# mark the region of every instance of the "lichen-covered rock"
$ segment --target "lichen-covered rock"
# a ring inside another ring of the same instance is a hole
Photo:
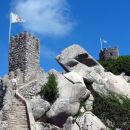
[[[100,119],[93,114],[92,112],[88,111],[86,112],[80,117],[78,117],[76,121],[78,125],[80,128],[80,129],[85,130],[103,130],[101,129],[106,130],[106,126],[102,123]]]
[[[89,67],[96,66],[98,66],[96,65],[101,66],[95,59],[94,61],[94,58],[87,53],[89,52],[86,52],[83,48],[78,45],[74,45],[70,46],[62,51],[61,54],[56,57],[57,61],[62,65],[68,70],[72,67],[76,65],[77,63],[78,65],[78,62],[82,63],[88,66]]]
[[[85,102],[85,106],[87,111],[91,111],[93,108],[93,106],[94,98],[92,94],[91,93],[89,97]]]
[[[50,109],[50,105],[49,102],[46,101],[40,98],[38,98],[34,99],[36,98],[32,99],[31,98],[30,103],[34,117],[37,121],[40,117],[41,117]]]
[[[66,122],[63,126],[63,130],[80,130],[78,125],[72,121],[74,120],[73,117],[69,116],[71,117],[68,117]]]
[[[8,118],[10,115],[10,110],[12,103],[12,99],[13,93],[11,89],[9,88],[7,88],[3,98],[3,104],[1,105],[3,105],[1,110],[0,113],[0,130],[7,130],[8,124]]]
[[[109,92],[113,92],[119,94],[124,95],[130,98],[130,83],[127,83],[130,81],[130,77],[126,77],[124,74],[119,76],[117,76],[109,72],[105,72],[103,67],[86,51],[78,45],[73,45],[67,48],[61,52],[61,54],[56,57],[57,60],[67,73],[62,74],[54,70],[48,73],[53,73],[56,77],[59,93],[59,97],[50,106],[50,103],[42,99],[37,97],[41,91],[41,87],[46,83],[48,78],[48,74],[43,71],[40,67],[39,62],[40,58],[39,40],[27,33],[21,33],[21,34],[11,38],[10,52],[9,61],[9,75],[5,75],[2,79],[0,77],[0,130],[7,130],[7,127],[9,127],[9,118],[13,109],[10,109],[12,104],[16,106],[20,106],[19,101],[14,103],[17,93],[15,96],[15,91],[12,91],[13,86],[11,80],[15,77],[17,81],[17,88],[20,95],[25,98],[26,101],[29,102],[32,109],[32,112],[29,108],[29,115],[33,114],[36,121],[44,121],[50,123],[36,122],[37,130],[106,130],[106,126],[102,123],[100,119],[90,112],[93,108],[93,104],[94,98],[90,91],[93,90],[101,94],[108,94]],[[76,112],[81,112],[81,115],[73,119],[72,115],[73,116],[79,114]],[[22,103],[21,107],[22,111],[26,104]],[[10,122],[14,123],[11,119],[10,117]],[[83,106],[81,105],[83,102],[80,101],[84,101]],[[26,111],[24,115],[26,119]],[[14,110],[12,114],[15,114]],[[107,123],[111,123],[110,121]],[[18,110],[19,113],[19,107]]]
[[[89,82],[102,82],[102,77],[101,79],[100,72],[101,74],[104,70],[104,69],[92,56],[88,54],[89,53],[84,50],[84,49],[77,45],[73,45],[65,49],[61,52],[61,54],[56,57],[57,60],[60,64],[66,71],[71,71],[72,73],[72,71],[77,73],[81,76],[86,80]]]
[[[126,81],[130,83],[130,76],[125,75],[121,75]]]
[[[81,77],[78,73],[71,71],[73,72],[70,72],[63,75],[67,78],[67,79],[73,83],[80,83],[85,86],[84,81],[82,75]]]
[[[58,86],[57,86],[59,90],[59,96],[56,101],[52,104],[51,109],[46,113],[48,114],[46,114],[48,118],[52,118],[54,120],[51,122],[55,122],[57,121],[59,122],[55,124],[58,125],[62,126],[63,122],[64,123],[68,116],[73,115],[74,115],[78,112],[80,104],[80,100],[82,100],[88,98],[90,94],[90,91],[86,89],[86,87],[81,84],[76,83],[76,84],[71,83],[70,81],[66,79],[63,75],[55,71],[53,71],[54,75],[55,75],[57,80]],[[62,123],[59,123],[60,122]]]
[[[70,72],[74,72],[78,73],[81,77],[83,77],[86,84],[86,85],[91,83],[94,90],[101,94],[107,95],[110,91],[111,92],[126,96],[129,98],[130,98],[130,83],[129,83],[121,76],[117,76],[109,72],[105,72],[103,67],[91,56],[87,53],[84,49],[77,45],[73,45],[63,50],[60,55],[58,55],[56,59],[65,70]]]
[[[3,82],[1,78],[0,79],[0,111],[3,105],[3,101],[6,90],[5,85],[4,87]]]
[[[95,81],[92,85],[94,90],[99,93],[103,94],[107,94],[108,92],[112,92],[120,95],[127,96],[129,99],[130,97],[130,83],[127,82],[123,77],[119,75],[119,76],[113,74],[109,72],[105,72],[102,76],[101,74],[104,83],[103,84],[99,83],[95,83]]]
[[[48,123],[36,122],[36,130],[62,130],[58,127]]]

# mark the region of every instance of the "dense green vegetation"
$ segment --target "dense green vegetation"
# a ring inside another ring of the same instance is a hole
[[[115,128],[121,128],[123,130],[130,130],[130,100],[126,97],[125,97],[111,93],[109,94],[111,95],[107,96],[100,95],[94,91],[92,92],[95,98],[94,103],[93,109],[93,113],[101,119],[106,125],[107,127],[108,125],[107,120],[108,122],[108,120],[112,122],[112,123],[113,124],[108,126],[113,130],[115,130]]]
[[[41,92],[44,96],[45,100],[50,101],[48,102],[52,103],[56,100],[59,95],[58,89],[57,86],[57,82],[55,77],[54,74],[50,74],[48,78],[48,82],[43,86]]]
[[[120,73],[125,72],[126,75],[130,76],[130,56],[120,56],[119,58],[115,60],[113,59],[105,61],[99,61],[102,66],[107,70],[105,71],[109,71],[117,75],[122,74]]]

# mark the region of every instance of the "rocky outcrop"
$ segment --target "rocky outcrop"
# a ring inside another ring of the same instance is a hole
[[[78,45],[73,45],[65,49],[61,52],[61,54],[56,57],[57,61],[67,70],[68,70],[68,71],[79,63],[85,64],[85,65],[89,67],[98,66],[103,67],[95,60],[94,59],[94,58],[87,53],[89,52],[87,52],[82,48]]]
[[[91,56],[87,53],[84,49],[77,45],[72,45],[61,52],[61,54],[56,57],[57,60],[60,64],[66,71],[73,72],[78,74],[83,78],[86,83],[86,84],[91,83],[94,90],[101,94],[107,95],[110,91],[111,92],[126,96],[129,98],[130,98],[130,84],[121,76],[117,76],[109,72],[105,72],[103,67]]]
[[[78,125],[82,130],[87,130],[85,129],[90,130],[103,130],[101,129],[106,130],[106,126],[102,123],[100,119],[93,114],[92,112],[88,111],[86,112],[80,117],[78,117],[76,121]]]
[[[85,108],[87,111],[91,111],[93,108],[93,106],[94,98],[92,94],[91,93],[89,97],[85,102]]]
[[[92,86],[93,86],[94,90],[100,93],[104,94],[108,92],[112,92],[117,94],[127,96],[129,99],[130,97],[130,83],[127,82],[123,77],[119,75],[119,76],[113,74],[109,72],[106,72],[101,75],[104,82],[103,84],[99,83],[95,83],[95,81]]]
[[[66,122],[63,126],[63,130],[80,130],[79,126],[75,123],[77,122],[74,123],[74,118],[70,116],[70,117],[67,118]]]
[[[5,87],[1,78],[0,79],[0,111],[2,109],[3,103],[3,99],[6,91],[6,87]]]
[[[74,84],[68,80],[61,74],[56,71],[53,71],[53,74],[56,76],[58,85],[59,93],[59,98],[52,104],[51,109],[47,112],[46,116],[54,121],[51,121],[56,123],[57,124],[55,125],[60,125],[60,128],[61,127],[65,121],[67,117],[71,115],[75,115],[78,112],[80,104],[80,101],[89,97],[90,93],[90,91],[86,89],[86,87],[81,84],[78,83]],[[61,124],[59,122],[59,120],[58,120],[58,124],[56,122],[57,120],[58,119],[60,119]]]
[[[68,117],[66,122],[63,126],[63,130],[107,130],[106,126],[102,123],[100,119],[93,114],[92,112],[88,111],[86,112],[82,115],[80,116],[76,119],[74,119],[74,118],[70,116],[71,117]]]
[[[12,88],[12,86],[9,79],[9,75],[5,75],[1,80],[0,86],[1,88],[0,92],[1,90],[1,99],[2,103],[0,105],[1,105],[0,118],[0,126],[1,126],[0,130],[6,130],[9,124],[8,123],[9,118],[8,120],[8,118],[10,114],[11,105],[12,105],[13,92],[11,88]]]
[[[47,81],[48,74],[47,74],[40,68],[39,68],[35,78],[30,81],[29,81],[19,89],[19,93],[25,98],[27,99],[31,99],[35,96],[39,94],[41,90],[41,88]]]
[[[9,89],[7,89],[4,97],[3,98],[3,106],[0,112],[0,126],[1,126],[0,130],[6,130],[9,124],[8,123],[8,117],[10,114],[10,108],[12,104],[12,91]]]
[[[50,109],[50,105],[49,102],[48,102],[44,100],[39,97],[40,98],[35,98],[30,100],[30,104],[32,109],[33,115],[35,119],[36,120],[37,120],[41,117]]]
[[[72,71],[79,74],[82,77],[88,82],[92,83],[94,82],[98,82],[96,83],[101,82],[102,84],[103,80],[102,82],[102,77],[99,75],[104,72],[104,68],[91,56],[82,48],[80,46],[76,45],[73,45],[69,47],[62,51],[61,54],[56,57],[57,60],[64,69],[68,71],[72,72]]]
[[[51,124],[47,123],[37,122],[36,125],[37,129],[36,127],[36,130],[62,130],[60,128]]]
[[[71,72],[64,74],[64,77],[68,79],[70,81],[75,84],[76,83],[83,84],[81,85],[85,86],[84,81],[82,75],[81,77],[78,73],[71,71],[73,72]]]
[[[11,72],[7,75],[0,79],[0,102],[4,103],[0,107],[0,126],[0,130],[6,130],[10,125],[10,128],[14,129],[16,125],[16,130],[34,128],[33,130],[105,130],[107,129],[103,122],[97,117],[93,110],[96,107],[93,105],[95,100],[98,99],[94,95],[94,90],[99,94],[107,95],[111,92],[118,94],[124,95],[130,98],[130,88],[129,77],[125,77],[124,75],[117,76],[109,72],[105,72],[104,68],[86,51],[78,45],[72,45],[61,52],[56,58],[60,65],[65,69],[66,73],[60,73],[55,70],[51,70],[49,73],[45,73],[41,68],[36,66],[39,65],[39,51],[38,56],[34,61],[36,60],[37,64],[34,68],[32,62],[30,64],[29,71],[36,70],[34,75],[30,72],[27,71],[27,79],[25,79],[25,73],[21,72],[19,69],[15,71]],[[48,77],[50,73],[53,73],[56,78],[59,96],[52,104],[44,100],[44,96],[41,92],[41,88],[47,83]],[[15,91],[12,91],[13,86],[11,80],[16,76],[18,83],[16,87],[17,90],[16,95],[22,100],[18,100],[15,95]],[[21,122],[16,121],[18,116]],[[16,64],[15,68],[19,67],[19,64]],[[15,63],[15,62],[11,60],[13,66]],[[13,57],[17,56],[13,53]],[[14,68],[10,66],[12,71]],[[31,119],[33,119],[33,123],[31,123]],[[35,39],[31,37],[32,40],[37,40]],[[16,52],[18,53],[16,48]],[[24,103],[20,101],[24,101]],[[26,118],[25,120],[22,118]]]

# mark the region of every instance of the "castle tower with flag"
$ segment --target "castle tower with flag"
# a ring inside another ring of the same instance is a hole
[[[99,56],[100,60],[104,60],[117,59],[119,56],[119,52],[118,48],[114,48],[108,47],[110,48],[104,48],[101,50],[100,51]]]
[[[110,47],[106,48],[103,48],[103,44],[107,44],[109,42],[101,38],[100,39],[101,49],[99,53],[99,58],[100,60],[104,60],[117,59],[119,56],[119,49],[115,47],[115,48]]]
[[[11,23],[15,23],[24,22],[24,19],[18,15],[12,12],[11,11],[10,17]]]
[[[9,37],[9,72],[13,71],[17,71],[15,70],[19,69],[23,72],[24,76],[24,80],[28,81],[29,80],[35,77],[36,77],[37,70],[41,67],[39,67],[40,59],[40,49],[39,39],[38,39],[30,34],[31,33],[25,32],[21,33],[13,37],[11,37],[11,32],[12,24],[19,23],[25,22],[24,21],[24,19],[20,16],[16,14],[11,12],[10,15],[10,20]]]

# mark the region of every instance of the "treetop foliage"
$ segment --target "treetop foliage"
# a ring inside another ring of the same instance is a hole
[[[118,57],[115,61],[114,59],[103,61],[99,61],[99,63],[107,70],[105,71],[109,71],[117,75],[121,74],[123,71],[126,75],[130,76],[130,56],[122,56]]]

